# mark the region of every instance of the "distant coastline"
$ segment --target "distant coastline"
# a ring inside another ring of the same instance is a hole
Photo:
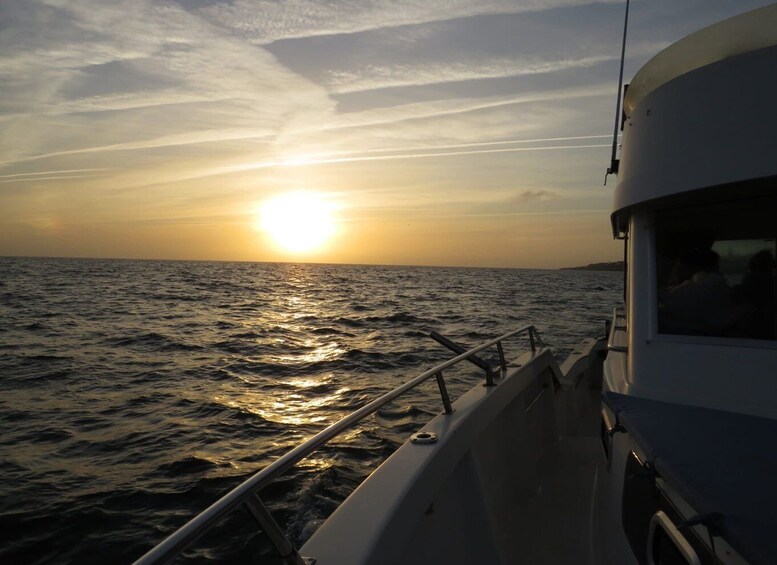
[[[584,266],[572,267],[568,267],[562,268],[559,270],[574,270],[597,271],[624,271],[624,261],[617,261],[615,262],[594,263]]]

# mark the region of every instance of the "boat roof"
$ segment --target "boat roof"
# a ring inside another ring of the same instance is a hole
[[[650,202],[677,205],[676,196],[684,194],[693,200],[715,196],[709,189],[720,187],[737,191],[736,197],[743,197],[750,189],[742,183],[777,177],[776,145],[777,113],[772,111],[777,83],[774,62],[777,55],[777,3],[723,21],[699,31],[672,45],[654,57],[635,76],[626,93],[623,107],[627,117],[624,125],[612,218],[614,234],[618,237],[625,234],[632,207]]]
[[[655,56],[639,70],[630,84],[624,100],[624,112],[629,117],[642,99],[655,89],[675,78],[691,71],[728,58],[771,46],[777,45],[777,3],[719,22],[696,32],[673,44]]]

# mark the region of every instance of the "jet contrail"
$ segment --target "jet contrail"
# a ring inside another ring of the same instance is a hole
[[[389,155],[358,156],[333,158],[294,158],[286,160],[264,162],[233,166],[224,168],[215,174],[274,167],[295,166],[371,161],[413,159],[485,154],[519,152],[574,149],[610,147],[610,144],[591,144],[587,145],[567,145],[532,147],[521,147],[465,151],[455,151],[424,153],[412,153]]]
[[[53,180],[72,179],[91,178],[98,177],[101,175],[90,174],[88,175],[79,175],[57,176],[41,176],[30,178],[29,177],[23,178],[19,178],[3,180],[0,180],[0,183],[4,184],[7,183],[14,183],[36,181],[48,181]]]
[[[110,170],[105,168],[89,168],[85,169],[58,170],[38,172],[22,173],[0,175],[0,179],[7,179],[21,177],[29,177],[59,174],[81,173],[86,172],[92,172]],[[38,179],[29,179],[32,180],[40,180]]]

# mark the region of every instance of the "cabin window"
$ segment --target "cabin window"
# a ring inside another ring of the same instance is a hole
[[[768,197],[660,211],[655,216],[656,271],[658,298],[658,331],[664,334],[696,335],[769,340],[776,340],[777,334],[775,260],[777,256],[777,197]]]

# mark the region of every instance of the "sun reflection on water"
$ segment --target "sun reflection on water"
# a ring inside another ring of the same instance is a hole
[[[351,390],[347,387],[340,387],[333,392],[324,394],[318,393],[313,397],[308,393],[304,393],[291,391],[284,393],[277,392],[270,396],[262,392],[245,391],[239,394],[235,392],[227,396],[218,395],[213,397],[213,401],[228,407],[255,415],[268,422],[291,426],[299,426],[312,425],[319,427],[332,422],[331,407],[342,402],[342,397]],[[293,382],[293,386],[303,391],[319,386],[327,380],[321,379],[308,378]]]
[[[292,365],[299,363],[316,363],[326,361],[335,360],[347,352],[341,345],[336,342],[332,342],[317,346],[312,340],[306,340],[303,347],[306,348],[316,347],[308,353],[284,354],[268,357],[267,359],[273,362],[277,362]]]
[[[312,471],[321,472],[333,467],[335,463],[330,459],[326,459],[319,457],[314,456],[316,455],[312,455],[299,463],[298,466],[307,470]]]

